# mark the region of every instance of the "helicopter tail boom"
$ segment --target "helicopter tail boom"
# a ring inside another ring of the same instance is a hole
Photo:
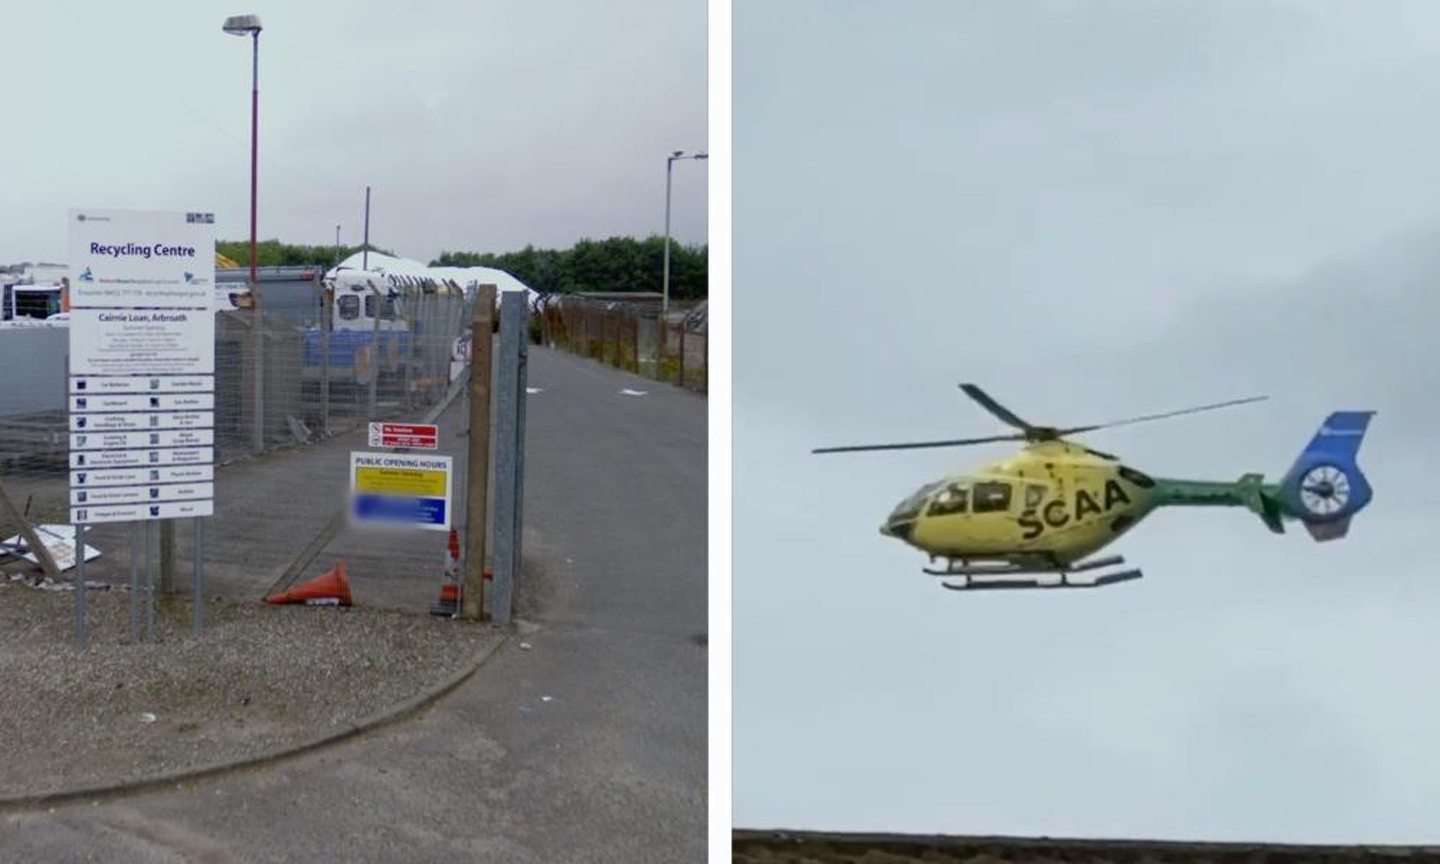
[[[1266,484],[1260,474],[1246,474],[1234,483],[1157,478],[1154,501],[1155,506],[1241,506],[1254,512],[1274,533],[1284,533],[1284,519],[1299,520],[1317,542],[1345,537],[1352,517],[1369,503],[1373,492],[1355,459],[1373,412],[1332,412],[1278,484]]]

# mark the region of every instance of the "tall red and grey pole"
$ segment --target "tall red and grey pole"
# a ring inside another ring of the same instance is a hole
[[[256,290],[257,274],[257,198],[258,176],[258,37],[262,29],[259,17],[254,14],[228,17],[223,26],[224,33],[242,36],[249,35],[252,39],[252,114],[251,157],[250,222],[250,280],[252,293]]]
[[[252,106],[249,287],[253,319],[250,373],[253,389],[253,404],[252,449],[257,453],[263,452],[265,439],[263,331],[261,292],[258,287],[257,261],[258,110],[258,38],[261,28],[259,17],[254,14],[228,17],[223,26],[224,32],[239,36],[249,35],[252,39]]]

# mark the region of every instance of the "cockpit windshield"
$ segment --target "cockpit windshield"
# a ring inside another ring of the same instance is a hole
[[[927,484],[901,502],[889,516],[889,521],[893,522],[914,519],[918,517],[926,501],[930,495],[943,486],[944,481]]]

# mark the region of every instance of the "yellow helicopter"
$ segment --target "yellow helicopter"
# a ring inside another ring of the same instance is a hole
[[[1243,506],[1256,513],[1272,532],[1284,533],[1284,519],[1299,520],[1317,542],[1345,536],[1352,516],[1371,502],[1372,491],[1355,458],[1374,411],[1332,412],[1279,483],[1265,484],[1262,474],[1246,473],[1233,483],[1155,478],[1122,464],[1116,456],[1065,440],[1066,436],[1259,401],[1268,397],[1251,397],[1105,423],[1065,428],[1032,425],[1001,405],[975,384],[960,384],[961,390],[1018,433],[966,439],[821,448],[811,452],[828,453],[962,446],[1005,441],[1026,441],[1018,455],[987,465],[972,475],[952,475],[923,486],[892,511],[879,530],[946,562],[942,569],[925,568],[926,574],[962,580],[941,583],[952,590],[1098,587],[1141,578],[1140,569],[1099,571],[1124,565],[1123,556],[1089,558],[1161,506]],[[1077,581],[1071,575],[1089,571],[1099,575]]]

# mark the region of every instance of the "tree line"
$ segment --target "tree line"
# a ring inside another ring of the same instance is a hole
[[[603,240],[582,239],[569,249],[538,249],[529,244],[521,250],[501,253],[444,251],[429,266],[485,266],[504,270],[535,290],[547,293],[591,292],[661,292],[663,285],[664,237],[653,235],[642,240],[630,237],[613,237]],[[356,246],[337,247],[289,244],[274,239],[257,242],[257,266],[312,266],[329,267],[364,248]],[[670,251],[670,291],[673,298],[698,299],[707,296],[708,274],[708,246],[687,246],[672,240]],[[249,240],[224,240],[216,242],[216,251],[243,267],[249,265]],[[390,251],[371,246],[371,251],[393,256]]]
[[[257,241],[256,248],[257,267],[282,266],[317,266],[329,268],[346,257],[362,250],[363,246],[315,246],[283,243],[277,239]],[[248,267],[250,256],[250,246],[248,240],[220,240],[216,242],[216,252],[230,259],[242,267]],[[370,251],[390,255],[395,253],[372,246]]]
[[[642,240],[629,237],[613,237],[600,241],[583,239],[566,250],[538,249],[530,245],[519,251],[502,253],[444,252],[432,262],[431,266],[487,266],[504,270],[532,288],[547,293],[596,292],[661,292],[663,287],[664,237],[653,235]],[[672,239],[670,251],[670,291],[672,297],[694,299],[706,297],[708,285],[708,246],[684,246]]]

